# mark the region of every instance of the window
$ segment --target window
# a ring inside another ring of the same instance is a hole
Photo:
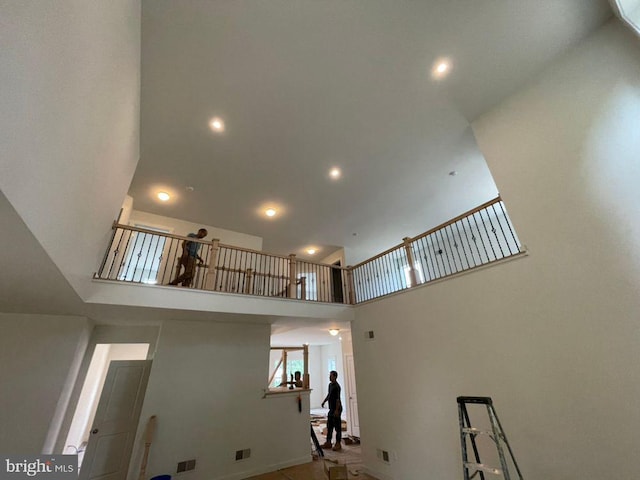
[[[308,360],[308,345],[304,345],[300,347],[271,347],[270,362],[270,375],[267,387],[267,394],[287,392],[292,389],[299,388],[309,389]],[[294,375],[299,371],[301,376]]]
[[[287,373],[288,377],[287,380],[290,380],[290,375],[294,374],[297,371],[304,372],[304,363],[302,359],[292,359],[287,361]],[[276,360],[271,368],[273,369],[277,367],[275,375],[273,380],[269,386],[271,388],[279,387],[282,381],[283,368],[279,361],[280,360]]]

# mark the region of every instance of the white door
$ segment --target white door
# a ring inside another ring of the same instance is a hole
[[[136,361],[112,361],[108,370],[80,471],[79,480],[99,479],[104,480],[122,480],[126,479],[133,445],[151,366],[151,360],[140,360]]]
[[[357,397],[355,377],[355,372],[353,355],[350,354],[345,356],[346,380],[348,409],[347,413],[348,417],[348,421],[351,429],[351,436],[360,437],[358,413]]]

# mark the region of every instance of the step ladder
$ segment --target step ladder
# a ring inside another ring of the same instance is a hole
[[[523,478],[505,434],[503,430],[490,397],[472,397],[462,396],[457,397],[464,478],[464,480],[470,480],[479,475],[481,480],[485,480],[485,473],[502,477],[506,480],[514,478],[509,470],[509,465],[505,453],[504,446],[506,446],[519,480],[523,480]],[[485,436],[493,441],[500,464],[500,468],[487,465],[481,462],[478,446],[475,439],[479,436]],[[467,408],[467,404],[477,404],[486,406],[490,426],[490,430],[483,430],[472,426]],[[467,450],[469,439],[473,452],[475,461],[470,461]]]
[[[324,453],[318,440],[314,430],[312,423],[310,426],[310,430],[311,440],[312,440],[315,451],[318,457],[322,458],[324,457]]]

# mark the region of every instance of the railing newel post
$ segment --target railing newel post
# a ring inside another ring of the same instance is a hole
[[[354,305],[356,304],[355,291],[355,287],[353,275],[353,266],[346,266],[347,277],[348,297],[348,304]]]
[[[244,293],[247,294],[251,294],[251,287],[253,279],[253,270],[249,267],[247,270],[246,268],[245,285]]]
[[[282,354],[282,361],[283,359],[282,366],[283,370],[282,371],[282,380],[281,382],[282,386],[286,386],[288,380],[287,375],[287,358],[288,354],[286,349],[283,349]]]
[[[407,263],[409,268],[409,276],[411,285],[409,285],[410,288],[416,286],[418,282],[417,283],[417,278],[414,260],[411,244],[412,239],[409,237],[405,237],[403,240],[407,259]]]
[[[308,355],[308,345],[306,344],[304,345],[303,346],[303,365],[304,369],[303,378],[303,388],[305,389],[309,389],[310,380],[309,378]]]
[[[296,254],[289,254],[289,287],[288,298],[297,298],[297,294],[296,271]]]
[[[300,278],[301,292],[301,300],[306,300],[306,276],[305,278],[304,276]]]
[[[216,266],[220,240],[218,239],[212,239],[211,243],[209,246],[210,251],[209,260],[209,265],[208,269],[204,288],[207,290],[215,290],[216,272]]]

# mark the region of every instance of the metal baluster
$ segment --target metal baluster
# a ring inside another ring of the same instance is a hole
[[[499,220],[496,218],[493,219],[488,208],[485,211],[488,221],[491,227],[491,232],[494,234],[497,245],[500,251],[501,257],[499,258],[504,258],[505,256],[503,248],[500,240],[497,233],[497,230],[494,224],[494,219],[496,223]],[[494,212],[495,214],[495,209]]]
[[[456,265],[456,272],[459,272],[465,269],[462,260],[459,249],[460,248],[459,244],[460,242],[456,239],[455,234],[451,225],[444,228],[448,228],[448,232],[447,236],[449,239],[449,243],[452,248],[452,256],[454,260],[454,264]],[[456,254],[457,256],[457,264],[456,261]],[[453,241],[453,244],[450,242]]]
[[[471,265],[468,258],[465,246],[465,243],[468,243],[468,237],[466,237],[466,233],[464,229],[464,224],[462,224],[462,230],[464,234],[465,232],[465,238],[467,238],[467,242],[465,242],[460,231],[460,227],[459,222],[455,222],[457,233],[458,231],[458,237],[460,238],[460,242],[462,246],[464,255],[466,261],[467,267],[467,269],[471,267]]]
[[[510,219],[509,218],[504,207],[504,205],[502,201],[498,202],[500,206],[502,212],[510,232],[512,238],[516,247],[516,252],[520,252],[520,247],[519,242],[512,228]],[[510,251],[511,253],[511,248]]]
[[[447,275],[453,273],[453,269],[446,246],[446,244],[443,238],[442,231],[443,230],[439,230],[434,233],[437,235],[439,235],[440,239],[439,240],[439,244],[443,246],[439,248],[442,250],[441,257],[445,257],[447,262],[444,266],[445,268],[445,272],[447,272],[447,268],[446,270],[447,264],[449,268]],[[444,261],[443,259],[443,263],[444,265]]]
[[[105,253],[103,260],[98,270],[97,277],[101,278],[103,271],[104,268],[106,264],[109,253],[113,244],[117,230],[116,226],[112,227],[112,232],[111,239],[109,243],[109,247]]]
[[[474,213],[469,218],[473,218],[476,229],[486,257],[486,262],[490,261],[490,258],[483,239],[479,229],[477,220]],[[482,261],[482,255],[479,249],[478,250],[480,254],[480,263],[486,263]],[[477,246],[477,242],[476,240],[476,244]]]
[[[486,237],[493,254],[494,258],[494,260],[497,259],[497,255],[494,248],[493,249],[493,244],[490,240],[490,236],[489,236],[485,221],[482,215],[482,211],[476,213],[480,214],[479,215],[482,222]]]
[[[502,223],[501,218],[498,213],[497,213],[495,208],[495,204],[491,206],[493,211],[496,222],[500,228],[500,230],[504,239],[505,245],[508,250],[510,255],[514,254],[513,253],[510,246],[509,241],[505,233]],[[506,221],[506,217],[501,217],[505,218]],[[496,235],[497,237],[497,232]]]
[[[107,278],[110,278],[113,270],[114,264],[116,263],[120,249],[120,246],[125,234],[125,231],[120,228],[116,229],[120,231],[120,235],[116,249],[114,249],[113,254],[114,254]],[[116,272],[116,279],[117,277],[118,276]]]

